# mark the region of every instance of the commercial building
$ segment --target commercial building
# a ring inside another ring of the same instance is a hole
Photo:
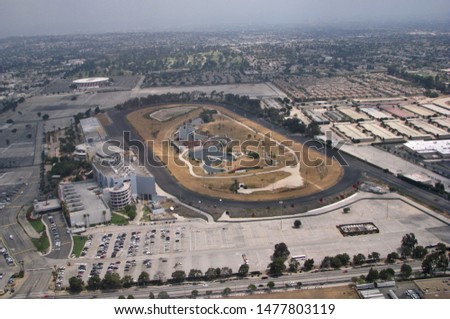
[[[392,115],[381,111],[378,109],[374,107],[366,107],[364,108],[360,108],[360,111],[365,113],[370,117],[377,120],[382,120],[391,119],[393,118]]]
[[[446,130],[440,128],[422,119],[414,119],[416,120],[411,120],[407,121],[408,124],[417,129],[420,129],[428,133],[433,135],[435,138],[440,139],[446,139],[450,138],[450,133]]]
[[[91,118],[82,119],[80,120],[80,124],[82,132],[84,136],[85,140],[86,143],[91,144],[97,142],[104,141],[107,139],[107,135],[103,127],[99,121],[96,117],[89,117]]]
[[[442,117],[438,118],[433,118],[432,121],[435,124],[439,127],[447,131],[448,132],[450,132],[450,118],[445,117]]]
[[[435,112],[417,105],[412,105],[405,105],[401,107],[406,110],[414,113],[420,116],[425,117],[433,116],[437,113]]]
[[[48,199],[48,200],[40,202],[36,200],[35,200],[33,204],[34,212],[36,214],[41,214],[53,212],[58,211],[62,208],[58,199]]]
[[[62,204],[63,212],[68,222],[71,227],[87,227],[91,225],[99,224],[109,222],[111,219],[111,213],[108,205],[102,195],[102,191],[95,182],[63,182],[59,184],[58,195]]]
[[[385,121],[383,122],[386,126],[404,136],[411,140],[428,139],[432,137],[428,134],[422,133],[402,123],[401,121],[397,120],[388,120],[390,121]]]
[[[358,129],[358,127],[354,124],[336,124],[334,127],[353,142],[370,142],[374,140],[374,138]]]
[[[444,158],[442,159],[450,158],[450,140],[446,140],[426,141],[421,140],[419,141],[411,141],[404,144],[405,149],[412,153],[420,156],[424,158]]]
[[[390,113],[391,114],[398,118],[403,119],[414,118],[417,116],[412,113],[406,110],[401,109],[401,108],[390,106],[381,106],[380,109]]]
[[[380,124],[376,122],[372,121],[370,122],[363,122],[359,123],[359,126],[366,130],[370,132],[379,139],[384,142],[399,142],[404,141],[404,137],[398,136],[390,131],[380,126]]]
[[[153,198],[156,194],[155,178],[144,167],[139,165],[137,158],[132,152],[127,152],[117,147],[109,145],[105,147],[105,143],[99,143],[101,144],[93,158],[92,164],[94,175],[99,187],[103,188],[103,195],[105,199],[110,205],[111,209],[116,210],[122,209],[134,200],[139,199],[148,200]]]
[[[320,114],[311,110],[305,110],[304,113],[307,116],[311,119],[311,121],[315,122],[322,125],[323,124],[329,124],[330,122],[329,120]]]
[[[110,82],[110,79],[106,77],[96,77],[94,78],[84,78],[75,80],[72,82],[76,87],[78,89],[82,90],[99,88],[101,87],[108,86]]]
[[[354,121],[362,121],[369,120],[369,118],[366,114],[357,112],[356,109],[344,107],[340,107],[339,106],[338,111],[344,114],[350,118]]]
[[[423,104],[422,106],[436,113],[438,113],[446,116],[450,116],[450,110],[447,109],[440,106],[438,106],[434,104]]]

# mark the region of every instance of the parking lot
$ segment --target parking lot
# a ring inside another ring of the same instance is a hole
[[[166,223],[160,222],[154,225],[137,226],[137,225],[105,227],[87,230],[92,235],[89,247],[84,257],[71,260],[73,266],[67,267],[65,281],[72,276],[78,276],[87,282],[92,269],[102,278],[108,272],[116,272],[121,276],[130,275],[136,280],[142,271],[149,272],[151,280],[159,272],[163,272],[168,279],[175,270],[184,270],[187,274],[192,269],[198,269],[204,272],[211,267],[230,267],[235,273],[244,261],[242,256],[245,255],[251,271],[264,271],[269,263],[274,245],[280,242],[286,243],[292,255],[302,254],[319,264],[323,257],[345,252],[352,256],[359,253],[366,255],[374,251],[379,252],[382,257],[398,249],[401,239],[405,233],[413,232],[421,245],[427,245],[442,241],[448,243],[448,238],[441,236],[449,231],[450,227],[400,200],[384,200],[381,195],[378,200],[362,200],[351,205],[351,213],[343,214],[341,209],[320,216],[300,218],[302,222],[301,229],[294,229],[293,224],[294,218],[272,221],[260,221],[237,223],[219,223],[209,224],[203,221],[181,221]],[[381,233],[344,237],[337,228],[338,224],[373,222],[379,229]],[[86,265],[86,270],[79,269],[79,265]]]
[[[33,164],[35,147],[36,124],[27,123],[27,124],[22,123],[18,124],[15,123],[10,125],[4,125],[0,130],[1,141],[0,142],[0,168],[27,166]]]

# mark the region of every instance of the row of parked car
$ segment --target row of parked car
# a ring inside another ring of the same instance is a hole
[[[57,289],[61,289],[63,283],[65,272],[65,267],[60,267],[57,269],[56,280],[55,286]]]
[[[15,266],[14,262],[7,249],[3,247],[0,247],[0,251],[5,259],[8,265],[12,267]]]
[[[60,238],[60,234],[59,234],[57,226],[54,219],[50,214],[48,217],[48,218],[50,222],[50,227],[51,231],[55,244],[54,250],[60,250],[61,243]]]
[[[118,235],[115,241],[113,252],[112,251],[111,257],[114,258],[116,257],[119,251],[120,251],[124,248],[124,244],[127,234],[125,233],[123,233]]]
[[[80,255],[82,257],[86,256],[87,252],[88,252],[89,248],[91,245],[93,236],[91,235],[89,235],[88,238],[85,243]]]
[[[112,234],[107,234],[109,235],[103,235],[101,239],[101,243],[100,243],[96,254],[96,258],[106,258],[108,247],[109,249],[109,244],[112,237]]]

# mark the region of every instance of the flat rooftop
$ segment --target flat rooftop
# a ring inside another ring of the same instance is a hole
[[[109,210],[109,207],[105,203],[100,196],[101,191],[96,182],[92,181],[86,182],[77,182],[61,183],[60,185],[63,189],[63,199],[66,203],[67,207],[71,213],[78,212],[82,211],[93,216],[104,210]]]
[[[86,141],[90,141],[94,142],[106,140],[107,136],[107,135],[103,127],[99,121],[98,118],[94,117],[89,117],[91,118],[82,119],[80,120],[80,124]]]
[[[406,147],[416,152],[421,153],[432,153],[437,152],[443,155],[450,155],[450,140],[439,140],[427,141],[419,140],[417,141],[410,141],[404,144]]]

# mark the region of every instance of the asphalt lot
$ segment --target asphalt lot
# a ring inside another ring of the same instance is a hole
[[[247,256],[251,271],[264,271],[269,263],[274,245],[280,242],[286,243],[292,255],[304,254],[309,258],[313,258],[318,265],[324,257],[346,252],[351,256],[360,253],[367,255],[375,251],[380,253],[382,257],[398,249],[401,239],[405,233],[413,232],[421,245],[425,246],[447,240],[436,236],[433,230],[438,227],[450,231],[449,226],[400,200],[384,200],[382,195],[376,200],[363,200],[353,203],[349,214],[343,214],[341,208],[326,214],[301,218],[302,224],[300,230],[292,227],[295,218],[270,221],[253,221],[237,223],[207,223],[203,221],[178,221],[174,223],[161,223],[143,226],[101,227],[88,230],[93,238],[86,256],[81,258],[72,260],[73,266],[66,267],[65,284],[70,277],[79,275],[86,283],[94,263],[103,263],[103,268],[98,271],[101,278],[109,269],[122,275],[132,275],[136,280],[142,270],[148,272],[151,278],[158,272],[163,272],[168,279],[175,270],[183,270],[187,273],[192,269],[199,269],[204,272],[211,267],[230,267],[235,273],[243,262],[243,253]],[[379,234],[344,237],[336,227],[338,224],[373,222],[380,230]],[[103,252],[106,238],[110,238],[104,258],[96,254],[99,250]],[[116,245],[117,237],[126,234],[124,241]],[[79,264],[86,265],[86,271],[79,273]],[[135,265],[125,270],[127,261],[131,263],[135,260]],[[116,257],[112,257],[115,245],[118,249]],[[148,259],[151,263],[151,268],[143,264]],[[130,250],[131,243],[136,246]]]
[[[67,231],[67,226],[61,211],[49,214],[43,216],[43,220],[47,226],[49,239],[51,240],[51,245],[52,249],[50,253],[46,255],[47,258],[58,259],[67,259],[71,253],[72,245],[71,235]]]

